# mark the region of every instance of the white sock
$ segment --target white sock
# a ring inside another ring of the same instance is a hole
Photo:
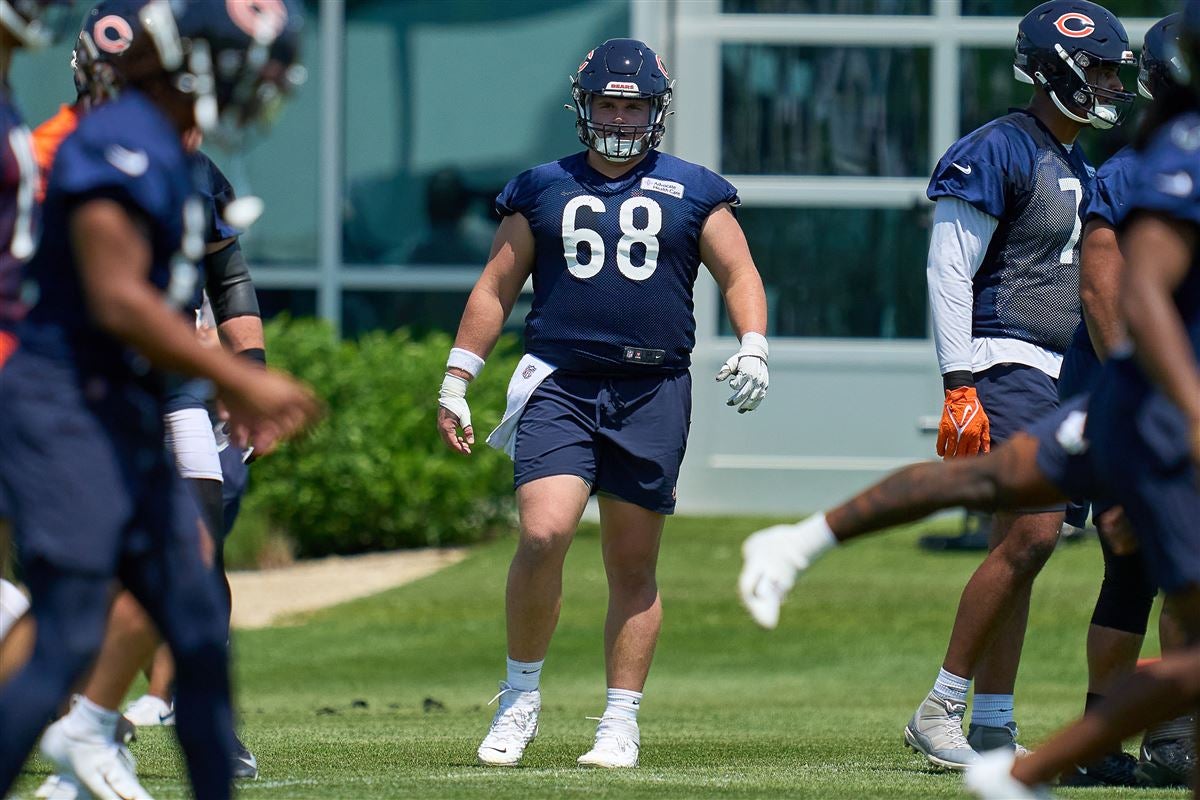
[[[792,533],[788,538],[788,555],[798,567],[805,568],[827,551],[839,543],[827,522],[823,511],[796,524]]]
[[[643,695],[642,693],[628,690],[608,688],[606,695],[606,706],[603,716],[607,718],[615,718],[629,721],[635,725],[637,724],[637,717]]]
[[[932,691],[934,695],[944,699],[965,704],[970,685],[970,680],[956,675],[940,668]]]
[[[1014,721],[1014,700],[1012,694],[982,694],[976,693],[972,704],[971,719],[972,724],[993,727],[1002,727],[1009,723]]]
[[[538,691],[539,687],[541,670],[545,659],[533,662],[525,662],[517,661],[511,658],[507,658],[507,682],[512,688],[522,692]]]
[[[89,741],[99,741],[107,743],[114,741],[119,712],[101,707],[80,694],[65,719],[64,728],[72,737]]]

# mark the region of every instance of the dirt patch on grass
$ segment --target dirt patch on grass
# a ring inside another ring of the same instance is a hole
[[[276,569],[257,571],[235,571],[228,573],[233,595],[232,623],[234,628],[247,629],[267,627],[292,614],[313,611],[373,594],[417,580],[462,560],[469,551],[465,548],[447,548],[401,551],[311,560]]]

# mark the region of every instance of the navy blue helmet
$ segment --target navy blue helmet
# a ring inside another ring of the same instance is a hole
[[[119,72],[116,65],[138,36],[143,34],[138,12],[146,5],[146,0],[104,0],[86,12],[72,55],[71,61],[77,93],[99,103],[115,95],[119,85]]]
[[[249,125],[268,123],[289,92],[304,81],[305,74],[298,62],[299,32],[304,20],[295,0],[151,0],[139,11],[139,20],[153,46],[154,57],[148,71],[144,59],[124,65],[125,72],[164,72],[173,88],[193,101],[197,127],[227,146],[236,145]]]
[[[659,145],[664,134],[673,85],[661,58],[645,43],[635,39],[610,39],[588,53],[571,79],[577,131],[580,141],[586,146],[612,162],[624,162]],[[648,119],[642,124],[605,125],[594,122],[592,104],[597,96],[646,99],[650,102]]]
[[[1089,71],[1136,65],[1124,26],[1115,16],[1101,6],[1086,0],[1051,0],[1034,8],[1020,21],[1015,49],[1014,72],[1017,80],[1043,88],[1061,112],[1070,119],[1102,129],[1110,128],[1120,123],[1135,99],[1135,93],[1104,88],[1089,78]]]
[[[72,0],[0,0],[0,25],[12,35],[21,46],[34,49],[46,46],[54,42],[63,31],[67,23]]]
[[[1181,66],[1179,48],[1179,36],[1183,14],[1175,13],[1164,18],[1151,27],[1146,34],[1139,62],[1138,88],[1143,97],[1151,100],[1167,86],[1175,81]]]

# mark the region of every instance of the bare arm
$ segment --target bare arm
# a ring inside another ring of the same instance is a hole
[[[765,334],[767,327],[767,307],[763,283],[754,263],[744,234],[728,203],[722,203],[709,214],[702,227],[700,241],[700,255],[703,262],[709,269],[721,290],[735,335],[740,338],[747,332]]]
[[[517,213],[504,217],[494,238],[489,260],[468,299],[457,333],[454,346],[486,358],[494,347],[502,328],[531,272],[534,258],[534,237],[524,215]],[[463,370],[452,368],[451,373],[470,381],[472,376]]]
[[[1126,339],[1126,331],[1121,321],[1118,305],[1124,261],[1114,228],[1102,219],[1093,216],[1087,223],[1081,247],[1080,274],[1080,294],[1084,320],[1097,357],[1103,361],[1110,355],[1114,348]]]
[[[1127,327],[1136,347],[1137,358],[1150,377],[1174,404],[1182,410],[1195,431],[1200,427],[1200,375],[1184,323],[1172,299],[1172,294],[1188,273],[1197,242],[1195,228],[1164,217],[1146,214],[1140,217],[1131,224],[1123,240],[1128,263],[1123,279],[1119,302]]]
[[[90,200],[73,213],[71,221],[71,235],[90,312],[101,327],[137,350],[158,368],[211,379],[220,387],[227,388],[249,379],[249,367],[234,360],[221,351],[201,346],[191,325],[164,302],[162,296],[147,280],[152,258],[150,243],[124,208],[114,200]]]
[[[203,347],[188,321],[164,302],[161,294],[147,281],[152,261],[151,247],[142,230],[122,205],[112,200],[98,199],[86,202],[71,215],[70,234],[89,311],[100,327],[134,348],[160,369],[211,379],[222,392],[236,421],[252,432],[264,431],[277,438],[285,438],[319,416],[319,404],[308,390],[282,374],[260,370],[218,348]]]

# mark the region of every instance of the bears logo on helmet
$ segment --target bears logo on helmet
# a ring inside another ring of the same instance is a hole
[[[109,14],[99,19],[93,24],[91,38],[97,48],[107,53],[116,54],[123,52],[128,49],[133,40],[134,32],[132,27],[128,21],[122,17],[114,14]]]
[[[1055,23],[1056,28],[1064,35],[1074,38],[1081,38],[1089,36],[1095,31],[1095,23],[1091,18],[1081,13],[1069,12],[1059,17]],[[1073,28],[1066,23],[1074,21],[1079,24],[1077,28]]]

